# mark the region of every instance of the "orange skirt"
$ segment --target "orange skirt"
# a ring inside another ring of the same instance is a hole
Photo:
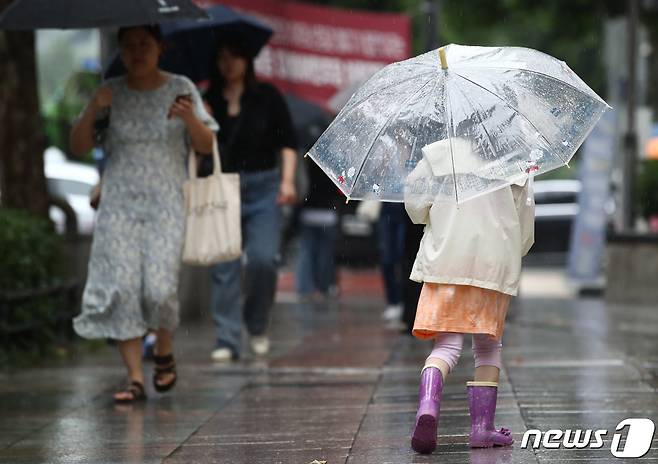
[[[440,332],[479,333],[490,334],[496,341],[502,338],[504,323],[511,296],[494,290],[465,285],[441,284],[425,282],[423,286],[419,300],[412,335],[420,339],[432,339]]]

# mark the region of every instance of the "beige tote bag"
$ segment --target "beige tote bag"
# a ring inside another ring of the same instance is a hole
[[[191,150],[188,161],[189,178],[184,184],[187,212],[185,241],[183,251],[183,262],[196,265],[209,265],[233,260],[241,256],[241,234],[240,191],[239,174],[222,174],[217,141],[213,140],[213,172],[209,177],[197,178],[196,154]]]

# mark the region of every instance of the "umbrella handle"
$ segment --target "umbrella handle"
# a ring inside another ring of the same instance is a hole
[[[440,47],[438,50],[440,60],[441,64],[441,68],[445,70],[448,69],[448,65],[445,51],[445,47]]]

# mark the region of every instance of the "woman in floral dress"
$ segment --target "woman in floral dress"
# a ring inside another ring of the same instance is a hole
[[[88,152],[94,145],[94,124],[100,117],[110,115],[110,122],[103,144],[108,160],[104,173],[100,202],[81,314],[74,321],[75,332],[86,338],[108,338],[116,341],[128,374],[128,386],[113,395],[116,402],[131,402],[146,399],[141,361],[141,338],[149,330],[156,330],[154,388],[161,392],[169,390],[176,381],[172,342],[172,333],[179,323],[179,304],[177,292],[185,225],[185,210],[182,186],[186,178],[185,161],[190,147],[207,154],[212,151],[213,132],[218,129],[217,124],[206,112],[196,88],[187,78],[163,72],[157,67],[162,48],[162,37],[158,26],[139,26],[120,29],[119,34],[121,57],[127,71],[126,75],[106,82],[97,91],[71,132],[71,150],[78,155]]]

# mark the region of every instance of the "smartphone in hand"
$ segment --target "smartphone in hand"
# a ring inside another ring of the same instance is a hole
[[[189,94],[180,94],[175,97],[175,103],[178,103],[182,101],[187,101],[191,104],[193,102],[192,95],[188,93]],[[167,117],[169,120],[172,116],[171,111],[171,108],[168,113]]]

